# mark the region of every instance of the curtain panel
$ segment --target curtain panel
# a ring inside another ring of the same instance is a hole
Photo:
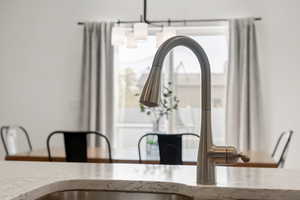
[[[246,150],[253,150],[260,147],[260,134],[262,134],[261,125],[260,100],[260,90],[258,60],[257,46],[255,24],[255,20],[252,18],[246,18],[242,19],[234,19],[229,22],[229,63],[227,77],[226,115],[226,143],[232,145],[237,146],[239,150],[245,151]]]
[[[81,86],[80,117],[80,124],[81,130],[89,130],[98,131],[107,136],[111,142],[113,141],[114,125],[114,107],[113,103],[114,91],[114,87],[113,48],[111,44],[111,34],[113,23],[111,22],[89,22],[84,24],[83,33],[82,69]],[[90,137],[89,144],[93,146],[100,146],[100,141],[99,141]]]

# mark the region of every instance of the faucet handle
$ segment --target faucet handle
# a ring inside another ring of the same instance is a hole
[[[238,154],[238,155],[241,159],[243,162],[249,162],[250,161],[250,157],[241,153]]]
[[[242,153],[239,153],[235,147],[231,146],[212,146],[209,151],[208,153],[210,158],[215,160],[215,162],[224,163],[232,163],[237,162],[240,157],[243,162],[249,162],[250,160],[250,158],[246,155]]]

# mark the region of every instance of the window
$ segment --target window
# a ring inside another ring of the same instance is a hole
[[[127,48],[123,45],[115,49],[116,67],[116,85],[117,95],[116,102],[117,111],[116,134],[116,139],[115,143],[118,148],[131,148],[136,150],[138,140],[144,133],[152,131],[153,123],[153,119],[145,114],[140,112],[139,97],[135,94],[140,92],[148,75],[155,53],[157,49],[155,35],[150,35],[147,40],[140,41],[137,48]],[[201,90],[201,71],[197,60],[194,54],[188,49],[184,47],[176,47],[166,58],[163,66],[164,74],[162,78],[164,82],[172,82],[173,91],[180,101],[179,107],[168,119],[163,121],[163,130],[170,132],[187,132],[200,133],[201,109],[201,102],[200,98]],[[227,33],[227,25],[223,25],[191,28],[186,27],[182,28],[178,28],[177,34],[188,36],[200,43],[208,55],[211,66],[212,98],[212,126],[214,137],[214,143],[220,145],[224,145],[225,131],[225,111],[226,69],[228,56]]]

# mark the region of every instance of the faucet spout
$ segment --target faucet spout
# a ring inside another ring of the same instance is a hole
[[[189,48],[196,56],[199,62],[201,70],[201,77],[202,85],[201,83],[202,94],[201,123],[200,142],[199,144],[197,166],[197,183],[200,184],[207,184],[205,185],[215,184],[215,159],[216,155],[226,157],[227,150],[221,151],[226,153],[220,153],[220,148],[216,147],[213,143],[212,139],[211,118],[211,77],[210,66],[208,58],[205,52],[201,46],[194,40],[188,37],[184,36],[176,36],[169,39],[160,46],[154,58],[151,70],[140,97],[140,102],[145,105],[151,107],[158,106],[160,97],[160,82],[162,70],[163,62],[168,53],[172,49],[177,46],[183,46]]]

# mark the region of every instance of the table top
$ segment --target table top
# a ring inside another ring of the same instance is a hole
[[[244,153],[250,157],[250,162],[246,163],[240,161],[236,163],[228,164],[222,163],[218,163],[218,165],[228,166],[245,167],[255,167],[276,168],[277,164],[275,160],[268,154],[264,152],[257,152],[252,151]],[[18,154],[6,156],[5,160],[24,161],[48,161],[48,156],[47,149],[37,149],[30,152],[16,153]],[[132,149],[129,148],[125,149],[112,149],[112,163],[139,163],[138,153],[137,149]],[[94,163],[109,163],[108,154],[106,149],[98,147],[94,147],[92,148],[88,148],[88,161]],[[183,151],[182,157],[183,159],[183,164],[188,165],[195,165],[197,158],[197,152],[193,149],[187,149]],[[65,161],[65,151],[63,147],[59,147],[57,148],[52,148],[51,153],[54,161]],[[147,155],[142,153],[142,163],[149,164],[159,164],[159,157],[158,152],[155,152],[151,155]]]

